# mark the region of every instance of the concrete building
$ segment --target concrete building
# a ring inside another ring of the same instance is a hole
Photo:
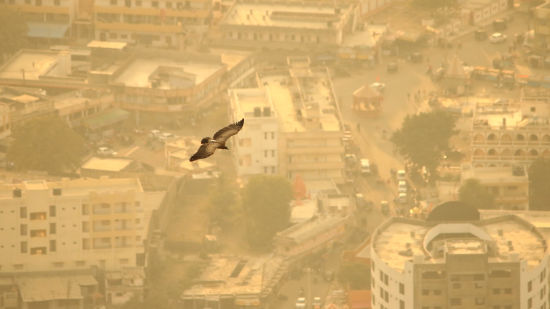
[[[512,7],[510,5],[511,1],[507,0],[465,0],[461,2],[461,13],[465,22],[471,25],[477,25],[493,18],[498,14]]]
[[[497,101],[488,103],[478,103],[474,111],[472,127],[472,142],[471,146],[472,156],[472,166],[476,167],[509,166],[513,164],[528,165],[538,157],[550,157],[550,132],[549,109],[547,104],[543,102],[523,102],[526,104],[520,104]]]
[[[363,249],[369,251],[371,266],[372,304],[373,308],[513,308],[523,309],[548,307],[548,256],[545,238],[538,229],[520,217],[512,215],[501,215],[493,218],[480,220],[480,212],[457,202],[452,202],[438,206],[433,210],[425,221],[394,217],[388,220],[377,228],[373,234],[371,244]]]
[[[158,207],[165,192],[144,192],[138,178],[116,179],[88,179],[82,178],[74,180],[65,179],[58,181],[33,180],[10,184],[5,183],[0,185],[0,262],[1,273],[14,273],[59,270],[88,269],[93,266],[108,270],[145,265],[144,239],[147,233],[151,212]]]
[[[127,302],[132,298],[143,299],[145,276],[144,268],[138,267],[125,267],[119,270],[110,271],[105,274],[105,280],[106,302],[110,305],[121,305]]]
[[[28,30],[27,35],[29,38],[38,39],[56,40],[63,40],[72,36],[72,28],[79,8],[78,1],[68,0],[0,0],[0,10],[4,6],[19,11],[24,14],[24,17],[27,22]]]
[[[113,94],[107,91],[93,90],[77,90],[50,97],[49,100],[53,102],[53,108],[58,116],[65,121],[72,127],[76,127],[84,124],[86,119],[90,117],[95,116],[113,106],[114,100]]]
[[[262,96],[265,105],[261,111],[262,119],[268,105],[273,106],[273,110],[269,109],[269,117],[274,114],[277,118],[277,126],[270,120],[273,125],[266,126],[264,130],[271,129],[279,131],[264,132],[255,138],[259,143],[269,141],[269,147],[264,149],[264,155],[271,160],[277,158],[279,162],[273,168],[277,173],[292,179],[298,175],[302,177],[304,181],[315,180],[333,180],[338,183],[343,182],[345,173],[344,154],[344,146],[342,142],[343,133],[341,129],[340,114],[336,104],[331,78],[326,67],[314,67],[310,65],[309,58],[291,57],[288,61],[288,67],[283,69],[265,69],[257,73],[258,89],[256,93]],[[239,143],[240,151],[250,142],[251,147],[255,141],[251,139],[241,140],[249,137],[240,133],[233,142]],[[276,140],[278,149],[271,148]],[[268,168],[267,172],[272,173]]]
[[[286,2],[265,1],[259,2],[237,1],[228,11],[218,24],[211,37],[210,44],[255,49],[265,48],[286,50],[299,49],[307,51],[333,49],[342,43],[344,33],[352,31],[357,18],[353,4],[339,2],[335,3]]]
[[[232,142],[231,148],[234,152],[235,165],[239,176],[249,176],[259,174],[279,174],[278,163],[279,157],[278,153],[279,123],[278,116],[273,105],[271,96],[267,89],[263,88],[248,88],[246,89],[230,89],[229,92],[232,123],[244,118],[246,118],[246,124],[238,135],[238,142]]]
[[[526,210],[529,206],[529,180],[525,166],[490,167],[479,167],[463,166],[461,173],[461,181],[462,185],[467,179],[477,179],[495,197],[495,207],[502,209],[519,209]]]
[[[189,0],[183,1],[161,0],[95,0],[93,7],[95,32],[95,39],[103,41],[121,41],[139,45],[159,47],[182,47],[190,44],[200,39],[200,34],[207,29],[212,12],[213,0]]]
[[[534,31],[535,35],[534,46],[536,51],[541,54],[547,51],[550,46],[550,1],[547,1],[537,6],[534,10]]]

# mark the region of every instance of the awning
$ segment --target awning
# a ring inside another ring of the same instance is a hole
[[[84,126],[92,130],[95,130],[121,122],[127,119],[129,115],[129,112],[118,108],[115,108],[100,112],[94,115],[83,121]]]
[[[27,35],[28,37],[43,38],[54,38],[59,39],[64,38],[69,26],[68,24],[59,24],[45,23],[27,22],[28,30]]]

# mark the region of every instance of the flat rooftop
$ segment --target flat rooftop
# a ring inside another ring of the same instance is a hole
[[[265,88],[244,88],[240,89],[230,89],[230,95],[236,104],[235,105],[236,109],[234,113],[242,115],[246,118],[254,117],[254,112],[256,108],[261,108],[262,114],[265,107],[266,108],[270,108],[271,113],[270,117],[276,117],[275,111],[273,109],[273,105],[270,98],[269,94]]]
[[[59,60],[59,52],[53,51],[27,50],[22,50],[4,64],[0,69],[0,78],[11,79],[38,80],[40,76],[46,75],[52,68],[56,66]]]
[[[330,6],[281,4],[273,3],[236,3],[230,10],[221,22],[221,25],[231,25],[265,27],[290,28],[300,29],[323,30],[331,29],[330,22],[334,25],[343,21],[344,16],[343,12],[347,9],[341,9],[339,13],[336,13],[334,7]]]
[[[81,166],[81,168],[85,169],[101,171],[114,172],[120,172],[131,164],[132,160],[128,159],[116,158],[108,158],[92,157]]]
[[[441,264],[445,263],[444,257],[435,256],[425,250],[424,245],[424,240],[432,229],[445,229],[441,227],[448,224],[443,223],[432,226],[424,221],[400,218],[392,218],[380,227],[373,236],[371,250],[383,261],[389,266],[398,271],[404,271],[405,263],[411,260],[413,256],[420,256],[425,257],[422,263]],[[531,225],[516,216],[508,215],[479,221],[472,225],[496,243],[497,254],[489,255],[489,263],[509,262],[512,256],[518,254],[519,258],[526,261],[529,267],[537,267],[546,254],[545,239],[533,229]],[[461,240],[453,237],[450,250],[461,254],[469,251],[470,253],[483,251],[478,242],[486,244],[484,239],[474,240],[476,236],[472,236]],[[409,254],[400,254],[406,248],[410,248]],[[470,233],[471,229],[464,232]],[[434,237],[432,232],[429,237]],[[464,224],[466,226],[471,224]]]
[[[114,82],[118,84],[122,84],[129,87],[151,88],[152,84],[150,78],[159,68],[164,67],[182,71],[189,75],[194,77],[193,86],[201,83],[218,71],[224,68],[224,63],[204,62],[200,62],[196,60],[190,61],[179,61],[171,59],[162,58],[158,58],[139,58],[135,59],[121,71],[119,75],[115,78]],[[163,83],[156,88],[163,89],[173,89],[169,83]]]
[[[285,74],[274,74],[272,75],[265,75],[260,79],[264,86],[269,92],[275,110],[279,116],[279,125],[283,132],[304,132],[309,130],[304,125],[304,121],[298,119],[297,107],[294,101],[295,99],[291,91],[290,86],[286,84],[290,79],[289,75]],[[299,85],[302,92],[300,96],[306,100],[305,105],[312,104],[318,104],[319,108],[319,122],[321,131],[327,131],[336,132],[340,131],[340,124],[335,111],[335,107],[332,101],[333,94],[329,85],[331,82],[328,74],[316,73],[313,78],[309,78],[307,82]]]
[[[472,178],[478,179],[481,183],[485,184],[508,183],[514,183],[523,182],[528,183],[528,178],[527,173],[523,167],[516,167],[522,172],[516,175],[514,173],[514,167],[510,166],[506,167],[471,167],[467,169],[463,169],[461,175],[462,181]]]

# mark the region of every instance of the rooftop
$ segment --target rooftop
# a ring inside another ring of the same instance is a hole
[[[92,157],[82,165],[82,169],[96,170],[112,172],[119,172],[123,170],[131,164],[132,160],[128,159],[118,158],[108,158]]]
[[[296,243],[300,243],[303,241],[316,236],[320,233],[336,226],[340,225],[345,222],[349,218],[338,216],[328,216],[326,217],[319,217],[290,227],[277,234],[277,238],[284,238],[292,240]]]
[[[506,167],[471,167],[462,169],[461,180],[464,181],[468,179],[473,178],[477,179],[483,184],[493,184],[500,183],[498,184],[509,183],[516,183],[521,182],[528,183],[528,176],[526,171],[524,167],[520,166],[510,166]]]
[[[231,98],[235,104],[235,108],[234,113],[242,117],[248,118],[257,117],[275,117],[273,110],[273,105],[271,101],[271,98],[266,88],[244,88],[242,89],[231,89],[230,94]],[[268,109],[268,113],[264,112]]]
[[[343,10],[336,9],[332,6],[325,6],[304,4],[272,3],[236,3],[230,10],[221,22],[221,25],[238,25],[262,27],[293,28],[304,29],[323,30],[331,29],[336,23],[342,23],[344,17]]]
[[[36,302],[56,300],[74,299],[76,300],[83,299],[83,295],[81,293],[81,286],[96,286],[97,282],[92,275],[75,275],[71,276],[63,275],[58,276],[29,277],[25,276],[19,277],[16,280],[23,302]]]
[[[495,251],[487,251],[490,262],[496,263],[501,262],[509,262],[516,254],[521,259],[526,261],[529,267],[537,267],[546,254],[546,242],[540,233],[527,222],[517,216],[507,215],[483,220],[473,223],[443,223],[434,225],[423,221],[401,218],[392,218],[378,228],[372,239],[372,252],[376,253],[381,260],[391,267],[398,271],[404,271],[405,263],[412,260],[413,256],[422,256],[422,263],[440,264],[445,262],[445,256],[436,254],[434,250],[427,249],[433,245],[446,246],[447,252],[452,254],[477,253],[483,253],[490,242],[494,242]],[[451,234],[459,235],[472,234],[461,238],[453,237],[452,240],[444,236]]]
[[[262,85],[268,92],[276,112],[279,116],[279,125],[283,132],[299,132],[312,131],[314,127],[318,130],[336,132],[340,131],[340,123],[337,116],[336,107],[334,103],[334,96],[332,92],[330,75],[322,68],[303,68],[295,69],[291,68],[288,72],[263,72],[261,79]],[[306,124],[312,126],[306,128]],[[313,126],[318,123],[318,126]]]
[[[201,83],[214,74],[225,67],[221,62],[205,62],[186,60],[178,60],[167,58],[140,57],[133,60],[120,71],[114,82],[129,87],[153,88],[164,89],[183,89],[197,85]]]
[[[45,50],[21,50],[3,65],[0,68],[0,78],[9,79],[38,80],[40,76],[54,74],[55,72],[54,68],[57,66],[60,61],[60,52]]]

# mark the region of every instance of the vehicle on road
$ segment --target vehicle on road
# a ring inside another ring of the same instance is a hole
[[[407,191],[407,184],[405,180],[399,180],[398,183],[398,192],[401,193],[406,193]]]
[[[406,178],[406,174],[405,170],[398,170],[396,174],[397,174],[397,180],[405,180]]]
[[[295,308],[298,309],[305,309],[307,306],[307,302],[305,297],[299,297],[296,301]]]
[[[401,204],[403,204],[407,203],[408,199],[407,197],[407,193],[402,192],[400,193],[399,194],[397,198],[397,202]]]
[[[499,32],[495,32],[489,37],[489,41],[492,43],[501,43],[505,41],[507,37],[506,36],[506,35]]]
[[[364,175],[370,175],[371,173],[371,167],[369,159],[363,158],[361,160],[360,158],[361,173]]]
[[[398,71],[398,64],[395,62],[389,62],[387,65],[387,72],[392,73],[394,73]]]
[[[379,92],[384,92],[386,86],[385,83],[375,82],[369,85],[373,89],[378,91]]]
[[[314,297],[313,299],[312,306],[313,304],[313,309],[321,309],[322,307],[322,302],[320,297]]]

